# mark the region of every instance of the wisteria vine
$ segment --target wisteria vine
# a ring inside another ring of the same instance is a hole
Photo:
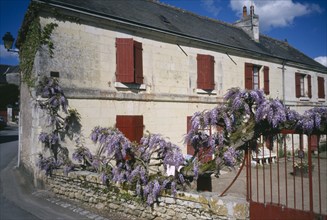
[[[49,151],[50,156],[47,157],[40,153],[38,158],[37,165],[41,170],[45,170],[47,175],[51,175],[53,169],[63,166],[66,173],[72,169],[72,163],[69,157],[69,152],[67,148],[60,143],[67,136],[72,139],[74,133],[79,133],[81,126],[79,113],[74,109],[68,109],[68,101],[59,84],[58,79],[51,77],[43,77],[39,82],[37,86],[37,93],[41,97],[37,99],[37,103],[40,108],[45,111],[48,118],[47,132],[43,131],[39,134],[39,141],[43,143],[44,148]]]
[[[178,171],[180,167],[184,165],[185,160],[179,147],[164,139],[161,135],[155,134],[149,134],[144,136],[141,140],[139,145],[132,144],[117,128],[109,128],[95,127],[90,135],[93,142],[99,145],[99,149],[92,163],[96,170],[100,171],[103,182],[109,180],[115,183],[123,184],[134,190],[136,194],[144,199],[149,205],[153,204],[164,190],[169,189],[172,194],[176,194],[176,187],[182,185],[185,181],[182,175]],[[168,165],[175,167],[176,175],[172,176],[163,175],[165,169]],[[104,158],[100,162],[98,158]],[[105,154],[105,158],[100,156]],[[159,169],[162,165],[162,170]]]
[[[193,166],[193,170],[198,170],[202,162],[192,164],[198,155],[204,151],[211,155],[214,155],[215,164],[210,169],[218,174],[222,166],[229,166],[233,167],[240,159],[242,155],[242,150],[246,149],[249,142],[255,140],[262,135],[266,135],[272,133],[276,133],[283,129],[291,129],[303,134],[322,133],[327,133],[327,108],[321,107],[316,107],[307,111],[302,115],[293,110],[291,110],[287,107],[278,99],[266,99],[262,90],[241,90],[238,88],[231,88],[224,97],[224,103],[210,110],[206,110],[202,112],[196,112],[193,116],[191,120],[192,127],[184,141],[191,144],[195,150],[192,160],[188,167]],[[211,129],[212,133],[207,131]]]
[[[195,179],[200,175],[210,175],[215,172],[217,176],[223,166],[233,167],[238,164],[243,156],[243,152],[249,142],[255,140],[260,136],[284,129],[293,129],[303,133],[309,134],[317,132],[326,132],[327,126],[327,108],[314,108],[307,111],[302,115],[288,108],[279,99],[266,99],[262,91],[258,90],[247,91],[232,87],[224,97],[224,103],[210,110],[195,113],[191,120],[191,129],[185,138],[185,142],[192,145],[195,153],[188,159],[184,158],[180,147],[166,140],[161,135],[148,133],[142,138],[139,144],[130,142],[117,128],[94,127],[89,138],[98,146],[98,151],[94,154],[80,142],[72,155],[73,160],[79,163],[83,169],[87,169],[99,173],[104,184],[114,183],[135,191],[135,194],[151,205],[156,202],[159,195],[166,190],[175,195],[178,188],[183,188],[190,180]],[[38,101],[40,107],[47,111],[52,128],[51,132],[40,132],[39,139],[46,148],[52,150],[49,158],[40,154],[38,165],[40,169],[45,170],[47,175],[51,175],[51,171],[61,166],[68,172],[76,167],[68,158],[68,150],[60,145],[60,141],[66,134],[71,138],[76,128],[80,128],[79,115],[76,110],[69,110],[68,102],[56,79],[46,78],[40,81],[39,92],[43,98]],[[175,175],[166,176],[166,170],[173,167]],[[67,117],[61,117],[63,113]]]

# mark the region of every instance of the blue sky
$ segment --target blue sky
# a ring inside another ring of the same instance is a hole
[[[327,0],[252,0],[255,8],[255,13],[259,15],[260,23],[260,32],[273,38],[281,40],[287,39],[288,43],[310,57],[316,59],[327,66]],[[225,22],[232,23],[239,19],[241,15],[243,5],[250,6],[251,0],[160,0],[161,2],[204,16],[216,19]],[[7,64],[14,65],[19,63],[17,54],[8,53],[3,47],[2,37],[8,30],[16,38],[29,2],[29,0],[0,0],[1,4],[0,19],[0,34],[1,38],[0,53],[0,64]]]

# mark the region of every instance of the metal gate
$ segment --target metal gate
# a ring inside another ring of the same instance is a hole
[[[267,137],[261,137],[255,145],[246,154],[247,199],[250,204],[250,219],[327,219],[327,169],[326,134],[322,135],[311,135],[309,136],[285,130],[278,134]]]

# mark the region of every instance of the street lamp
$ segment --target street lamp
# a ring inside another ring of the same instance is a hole
[[[20,51],[13,49],[11,49],[13,45],[15,39],[13,37],[10,32],[8,32],[2,37],[3,43],[4,41],[4,46],[7,50],[7,51],[11,52],[15,52],[17,53]]]

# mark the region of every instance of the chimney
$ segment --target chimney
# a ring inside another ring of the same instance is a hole
[[[250,16],[253,16],[254,14],[254,6],[252,4],[250,7]]]
[[[250,13],[248,16],[247,11],[247,7],[245,6],[243,6],[243,14],[242,19],[234,23],[234,25],[243,29],[251,38],[253,40],[257,42],[259,42],[259,16],[255,14],[254,13],[254,7],[252,4],[250,7]]]
[[[245,6],[243,6],[243,17],[244,19],[247,15],[247,7]]]

